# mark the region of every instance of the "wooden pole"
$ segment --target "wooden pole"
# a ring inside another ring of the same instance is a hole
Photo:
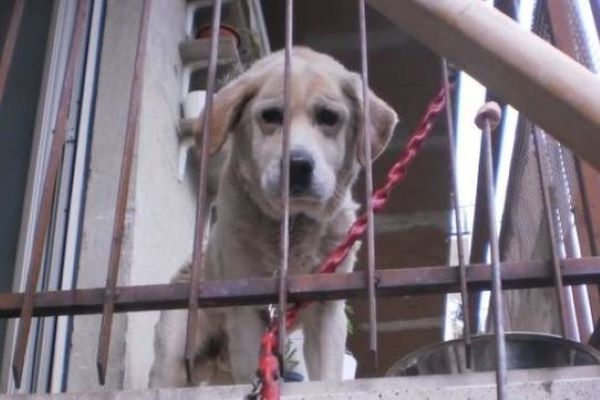
[[[470,74],[504,100],[519,110],[579,156],[600,171],[600,78],[537,36],[523,29],[515,22],[491,6],[478,0],[369,0],[369,4],[414,37]]]

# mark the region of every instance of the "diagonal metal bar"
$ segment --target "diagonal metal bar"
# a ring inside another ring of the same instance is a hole
[[[147,34],[151,4],[151,0],[144,0],[140,22],[134,68],[134,73],[130,91],[129,106],[120,176],[119,180],[109,260],[105,292],[105,299],[100,330],[96,361],[98,376],[100,384],[105,385],[111,333],[118,276],[122,247],[131,172],[133,157],[137,141],[139,113],[141,104],[141,97],[147,39]]]
[[[365,173],[365,198],[367,222],[367,274],[369,309],[369,344],[375,370],[378,364],[377,327],[377,303],[375,287],[376,283],[375,258],[375,236],[373,204],[372,196],[373,188],[372,151],[368,129],[369,117],[369,101],[368,84],[369,80],[368,69],[367,36],[365,5],[365,0],[358,0],[359,14],[360,38],[361,65],[362,85],[362,93],[363,105],[361,123],[362,138],[364,147]]]
[[[2,104],[4,93],[14,54],[14,51],[23,16],[25,5],[25,0],[15,0],[11,13],[5,41],[0,58],[0,105]]]
[[[282,176],[281,195],[281,202],[282,210],[280,230],[280,253],[281,257],[279,271],[279,296],[278,303],[279,307],[278,314],[279,316],[278,339],[280,354],[285,345],[286,335],[286,318],[285,318],[287,307],[287,287],[289,260],[289,227],[290,215],[289,204],[290,182],[290,133],[292,114],[291,94],[292,86],[292,53],[293,31],[293,14],[294,0],[286,0],[285,33],[284,68],[284,104],[282,134],[282,165],[281,172]]]
[[[207,91],[202,123],[204,133],[202,139],[200,161],[200,169],[198,179],[198,192],[196,208],[195,233],[189,290],[188,311],[186,332],[185,363],[188,382],[191,382],[193,362],[195,355],[194,342],[193,338],[198,326],[198,294],[203,266],[203,258],[204,236],[207,216],[205,214],[207,198],[206,193],[208,175],[207,175],[209,151],[211,134],[210,130],[212,117],[213,101],[216,85],[216,75],[218,55],[218,41],[221,18],[221,0],[212,0],[212,14],[209,63],[207,78]]]
[[[30,329],[33,309],[33,301],[41,269],[47,232],[49,226],[58,171],[62,158],[74,82],[74,75],[82,54],[85,27],[89,11],[89,1],[80,1],[77,7],[75,24],[67,60],[67,65],[59,102],[59,107],[50,151],[49,160],[47,165],[35,229],[33,246],[26,284],[24,299],[21,311],[21,316],[13,359],[12,369],[16,387],[20,387],[25,356]]]
[[[451,202],[454,212],[456,233],[459,270],[459,283],[460,281],[463,322],[463,338],[465,345],[465,357],[466,369],[471,369],[471,332],[469,306],[469,299],[467,287],[466,253],[464,248],[462,222],[460,210],[460,199],[458,185],[454,123],[451,97],[449,73],[447,60],[442,57],[442,73],[446,96],[446,113],[448,144],[450,159],[451,191]]]
[[[538,129],[534,128],[533,137],[535,152],[536,163],[538,168],[539,182],[542,195],[544,214],[546,221],[550,244],[552,267],[555,285],[555,291],[557,299],[560,317],[561,331],[564,337],[572,340],[576,337],[574,330],[571,326],[567,313],[568,308],[565,297],[565,290],[562,278],[562,273],[560,269],[560,255],[558,247],[559,245],[550,197],[547,172],[548,164],[547,156],[541,145],[542,135]]]
[[[376,289],[378,296],[397,296],[434,294],[460,292],[460,286],[455,267],[433,266],[383,269],[378,271],[379,283]],[[202,282],[198,297],[199,307],[220,307],[225,306],[270,304],[277,301],[278,291],[278,281],[271,278],[256,278],[252,279]],[[316,274],[289,276],[289,302],[303,302],[313,300],[330,300],[346,298],[365,298],[366,284],[363,271],[344,274]],[[115,313],[188,308],[188,283],[116,287]],[[37,317],[65,315],[99,314],[104,308],[105,288],[92,288],[63,291],[47,291],[35,293],[33,315]],[[551,287],[554,283],[550,262],[537,261],[503,263],[502,281],[504,289],[520,289],[538,287]],[[600,257],[561,259],[564,283],[570,285],[589,283],[600,283]],[[469,272],[467,282],[469,290],[489,290],[491,286],[490,264],[474,264],[468,266]],[[18,318],[25,298],[25,293],[0,293],[0,318]]]

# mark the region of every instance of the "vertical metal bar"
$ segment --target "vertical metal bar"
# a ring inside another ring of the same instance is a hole
[[[9,18],[9,24],[5,41],[0,58],[0,106],[2,103],[8,77],[14,54],[14,50],[21,24],[25,6],[25,0],[15,0],[11,14]]]
[[[369,318],[369,337],[370,349],[373,360],[373,365],[376,370],[378,362],[377,341],[377,309],[375,289],[376,284],[375,267],[374,217],[372,200],[373,188],[372,156],[371,143],[367,129],[369,118],[368,69],[367,38],[366,27],[365,0],[358,0],[359,6],[359,15],[361,58],[362,89],[363,105],[361,124],[362,138],[364,142],[365,178],[365,195],[367,222],[367,256],[368,278]]]
[[[555,219],[553,215],[553,209],[551,204],[548,183],[548,178],[546,174],[546,168],[548,168],[548,161],[546,157],[546,153],[542,151],[541,140],[541,132],[536,128],[533,133],[536,161],[538,169],[544,210],[544,216],[546,220],[551,250],[551,256],[556,294],[559,308],[562,335],[569,339],[574,339],[574,333],[573,329],[570,325],[567,315],[567,308],[562,277],[560,261],[561,259],[558,247],[558,240],[556,232]]]
[[[30,329],[33,309],[33,302],[41,268],[43,258],[46,236],[50,221],[55,190],[57,175],[63,152],[70,107],[74,83],[74,77],[78,61],[81,57],[83,45],[83,39],[90,1],[80,1],[77,7],[76,20],[68,54],[67,65],[64,78],[49,159],[46,171],[35,229],[33,246],[22,307],[15,350],[13,358],[12,369],[16,387],[20,387],[25,356]]]
[[[206,216],[204,212],[206,205],[207,172],[211,132],[210,130],[212,117],[213,99],[215,91],[218,53],[218,39],[221,20],[221,0],[212,0],[212,14],[209,63],[207,78],[207,92],[203,118],[203,133],[201,151],[200,168],[198,180],[198,192],[196,210],[195,232],[192,263],[191,268],[190,286],[186,334],[185,362],[188,381],[191,382],[193,365],[195,355],[194,338],[198,322],[198,300],[199,286],[203,265],[203,251],[205,224]]]
[[[576,1],[548,1],[547,7],[550,18],[554,41],[557,47],[593,71],[598,71],[599,66],[594,60],[593,50],[590,45],[590,39],[595,40],[587,30],[580,14],[581,10]],[[579,336],[584,342],[590,333],[589,329],[592,318],[588,316],[590,311],[598,316],[598,289],[589,285],[590,292],[586,287],[580,286],[572,288],[577,308],[576,314],[580,323]],[[579,251],[580,245],[584,250],[589,247],[586,233],[582,230],[585,225],[581,212],[576,212],[576,227],[581,228],[580,243],[576,243],[571,230],[566,228],[566,255],[572,254]],[[574,190],[573,194],[576,210],[580,209],[578,205],[585,205],[585,191]],[[596,0],[591,0],[590,3],[598,28],[600,28],[600,2]],[[568,219],[560,218],[572,228],[569,204],[568,208]],[[577,160],[575,168],[579,174],[581,170],[581,165]],[[563,202],[562,195],[558,202]]]
[[[126,214],[133,155],[137,143],[139,112],[141,103],[141,98],[149,16],[151,0],[144,0],[140,22],[132,82],[130,90],[128,114],[121,167],[114,218],[111,244],[105,291],[105,300],[103,309],[96,361],[99,383],[104,386],[106,375],[116,292]]]
[[[553,214],[558,236],[564,247],[559,246],[559,251],[562,258],[577,257],[581,256],[579,245],[576,237],[573,210],[574,206],[570,178],[570,173],[574,171],[573,159],[569,152],[557,143],[549,147],[549,151],[557,161],[558,169],[553,184],[549,186],[550,202],[556,210]],[[574,339],[578,341],[587,342],[593,328],[593,323],[587,287],[583,285],[566,286],[566,300],[569,311],[568,315],[570,324],[573,328]]]
[[[463,315],[463,338],[465,346],[465,357],[466,369],[471,369],[471,331],[469,313],[469,303],[467,283],[467,263],[462,234],[463,234],[460,210],[460,200],[458,186],[456,159],[456,153],[454,123],[448,67],[447,60],[442,57],[442,71],[446,100],[446,114],[448,143],[450,158],[451,184],[451,201],[455,217],[455,223],[457,235],[457,248],[459,267],[459,278]]]
[[[581,257],[581,248],[576,234],[577,226],[575,222],[573,210],[576,206],[574,197],[578,196],[572,192],[571,184],[567,175],[569,170],[574,167],[570,152],[561,146],[557,146],[556,156],[561,160],[562,171],[563,175],[557,179],[557,188],[550,187],[550,195],[551,203],[556,204],[559,211],[557,226],[561,227],[561,232],[564,239],[564,252],[563,256],[568,258]],[[588,289],[587,285],[577,285],[571,287],[574,301],[575,314],[577,318],[578,340],[583,342],[587,342],[593,330],[593,322],[592,313]],[[571,165],[567,170],[567,163]]]
[[[269,40],[262,6],[260,0],[250,0],[249,3],[256,20],[257,27],[260,37],[260,42],[262,49],[261,55],[267,55],[271,53],[271,49]]]
[[[563,193],[564,198],[559,198],[558,191],[564,182],[561,175],[550,179],[551,183],[547,185],[552,214],[553,222],[556,229],[557,245],[557,249],[560,259],[561,265],[560,269],[561,275],[564,275],[562,267],[562,260],[570,255],[573,258],[573,236],[571,231],[569,231],[571,214],[570,201],[567,194]],[[592,327],[591,313],[589,308],[582,304],[579,289],[584,287],[578,285],[574,286],[567,285],[563,286],[564,304],[567,321],[567,337],[572,340],[585,342],[585,340],[581,340],[580,326],[585,323],[586,318],[585,311],[590,312],[588,321]],[[563,206],[569,207],[564,213]],[[557,149],[555,154],[560,154],[560,150]]]
[[[285,29],[284,72],[284,106],[282,140],[282,165],[281,169],[282,179],[281,193],[282,211],[280,233],[280,247],[281,261],[279,271],[279,324],[278,339],[280,352],[285,347],[286,329],[287,289],[287,281],[289,258],[289,194],[290,178],[289,174],[290,158],[290,131],[292,114],[291,93],[291,81],[293,29],[293,0],[286,0]]]
[[[496,357],[496,374],[497,396],[499,400],[506,400],[507,370],[507,365],[504,320],[504,312],[502,294],[502,287],[498,232],[496,220],[496,209],[491,139],[491,132],[498,124],[500,120],[500,108],[497,104],[492,102],[484,105],[479,111],[476,120],[476,124],[482,131],[482,154],[484,158],[485,174],[485,182],[488,204],[489,231],[491,260],[493,318],[495,331]]]

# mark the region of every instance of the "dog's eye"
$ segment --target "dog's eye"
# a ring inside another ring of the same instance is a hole
[[[323,108],[323,109],[318,110],[315,117],[316,118],[316,122],[321,125],[332,126],[338,123],[339,119],[338,115],[335,112],[328,109]]]
[[[262,111],[261,116],[264,122],[271,124],[282,124],[283,120],[283,113],[281,109],[277,108],[269,108]]]

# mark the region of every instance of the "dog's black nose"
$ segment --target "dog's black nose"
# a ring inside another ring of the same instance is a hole
[[[293,150],[290,154],[290,195],[298,195],[307,191],[311,185],[314,166],[314,160],[310,154],[303,150]]]

